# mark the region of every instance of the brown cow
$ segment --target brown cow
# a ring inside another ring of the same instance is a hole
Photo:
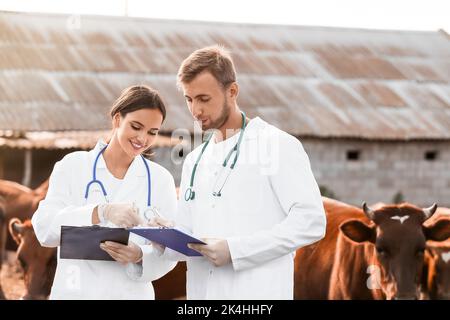
[[[336,251],[330,280],[329,299],[417,299],[420,295],[421,274],[423,269],[426,240],[443,241],[450,237],[450,220],[440,220],[429,226],[424,225],[425,221],[431,217],[437,209],[436,204],[425,210],[409,204],[389,205],[373,210],[363,203],[363,212],[341,224],[336,246]]]
[[[37,189],[33,190],[14,182],[5,180],[0,180],[0,273],[5,253],[5,249],[14,250],[17,248],[16,244],[11,237],[8,237],[7,227],[9,220],[15,217],[23,220],[31,217],[38,207],[38,202],[44,198],[48,188],[48,180],[41,184]],[[0,299],[5,299],[4,294],[0,283]]]
[[[311,245],[298,249],[295,256],[294,279],[294,299],[328,299],[329,283],[334,260],[334,254],[336,250],[336,243],[339,232],[338,226],[343,222],[356,216],[362,215],[361,209],[326,197],[322,197],[323,203],[327,218],[326,234],[323,239]]]
[[[24,220],[31,218],[32,214],[36,211],[39,203],[46,195],[48,188],[49,180],[44,181],[39,187],[34,190],[15,182],[0,179],[0,203],[3,207],[6,214],[5,225],[6,227],[10,219],[17,218]],[[5,244],[0,242],[0,253],[4,253],[5,245],[8,250],[15,250],[17,247],[13,239],[8,237]],[[7,234],[6,229],[4,227],[5,234]]]
[[[450,300],[450,245],[449,241],[441,243],[435,242],[427,245],[424,273],[423,290],[424,294],[424,298],[444,300]]]
[[[354,221],[346,225],[347,231],[351,231],[348,227],[356,223],[358,227],[360,223],[376,228],[380,234],[379,241],[387,239],[385,235],[386,223],[379,227],[367,217],[361,209],[341,202],[323,197],[323,202],[327,217],[327,228],[325,238],[314,244],[298,249],[295,259],[294,299],[328,299],[330,291],[334,291],[330,298],[336,299],[351,298],[371,299],[376,298],[393,298],[392,294],[385,294],[380,290],[371,290],[367,289],[368,272],[374,273],[370,280],[378,276],[377,272],[386,271],[381,263],[353,269],[351,275],[346,266],[340,266],[344,260],[348,262],[354,256],[363,261],[368,254],[376,259],[375,246],[369,242],[358,245],[347,237],[340,227],[347,221]],[[404,211],[409,205],[389,206],[379,203],[375,211],[389,217],[389,211],[394,218],[393,222],[396,222],[398,212]],[[337,288],[344,291],[345,284],[349,287],[354,286],[351,296],[345,297],[337,295]],[[390,275],[390,284],[396,287],[397,281]],[[335,274],[332,284],[334,288],[330,288],[330,281],[333,270]],[[416,213],[421,210],[411,205]],[[428,222],[428,228],[423,230],[433,229]],[[448,232],[448,225],[444,229]],[[354,222],[355,218],[360,222]],[[359,261],[353,265],[359,265]],[[432,233],[427,231],[428,236]],[[404,224],[400,222],[400,227]],[[337,260],[337,265],[333,268]],[[386,259],[382,260],[386,263]]]
[[[12,218],[9,223],[9,231],[12,237],[18,246],[17,253],[17,258],[22,267],[24,276],[25,292],[22,298],[27,300],[36,299],[47,299],[52,285],[56,267],[56,255],[57,249],[42,247],[36,237],[30,220],[26,220],[23,224],[18,218]]]
[[[10,219],[16,217],[23,220],[31,217],[31,216],[36,210],[40,201],[45,197],[48,189],[49,180],[44,181],[39,187],[34,190],[15,182],[0,179],[0,201],[4,206],[7,214],[7,218]]]
[[[425,261],[422,286],[424,298],[433,299],[441,299],[450,300],[450,239],[443,242],[427,241],[427,248],[425,254]],[[450,220],[450,209],[446,208],[438,208],[436,214],[426,222],[426,225],[430,224],[442,219]]]

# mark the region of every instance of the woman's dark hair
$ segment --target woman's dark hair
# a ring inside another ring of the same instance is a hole
[[[123,117],[127,114],[141,109],[158,109],[161,111],[163,118],[163,123],[166,117],[166,110],[165,105],[162,99],[157,91],[148,86],[144,85],[136,85],[124,89],[118,99],[114,103],[110,112],[111,117],[118,113]]]

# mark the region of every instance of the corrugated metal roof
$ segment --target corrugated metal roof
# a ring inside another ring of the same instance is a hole
[[[19,149],[78,149],[87,150],[93,148],[99,139],[106,141],[110,134],[110,130],[94,131],[68,131],[52,132],[48,131],[28,132],[17,135],[17,132],[9,131],[0,131],[0,146]],[[179,139],[158,135],[152,147],[161,147],[174,146],[180,143]]]
[[[176,21],[118,17],[77,16],[2,12],[0,16],[0,128],[23,131],[96,130],[107,129],[110,125],[108,114],[109,107],[123,88],[133,84],[148,84],[159,90],[168,104],[168,116],[162,130],[169,132],[179,128],[193,129],[192,120],[181,94],[176,90],[175,77],[179,64],[192,51],[203,46],[219,43],[229,47],[234,57],[240,85],[239,105],[252,117],[259,116],[294,135],[321,137],[354,137],[372,139],[450,139],[450,40],[445,32],[410,32],[290,26],[255,25]]]

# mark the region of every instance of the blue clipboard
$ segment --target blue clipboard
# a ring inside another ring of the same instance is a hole
[[[187,243],[193,243],[206,244],[206,243],[187,234],[175,228],[148,227],[149,228],[133,228],[129,229],[129,231],[150,240],[174,250],[183,254],[187,256],[201,256],[201,254],[194,250],[187,247]]]

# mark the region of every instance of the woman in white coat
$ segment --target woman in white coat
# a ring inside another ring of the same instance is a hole
[[[50,299],[154,299],[154,293],[151,281],[158,279],[171,270],[177,264],[163,259],[156,254],[153,247],[142,238],[130,233],[129,244],[125,245],[108,241],[100,246],[116,261],[106,261],[59,259],[59,251],[61,226],[84,226],[97,225],[111,227],[130,227],[146,223],[148,219],[143,212],[149,208],[157,208],[163,216],[173,216],[176,210],[176,192],[173,178],[169,172],[159,165],[141,156],[154,142],[166,114],[164,103],[156,91],[146,86],[133,86],[123,91],[113,106],[111,112],[113,131],[109,144],[99,141],[92,151],[79,151],[68,154],[60,161],[56,163],[50,178],[49,188],[46,198],[40,202],[38,209],[33,216],[32,222],[37,238],[44,247],[58,247],[58,264],[51,292]],[[87,190],[87,185],[95,178],[101,182],[104,189],[97,183],[93,183]]]

